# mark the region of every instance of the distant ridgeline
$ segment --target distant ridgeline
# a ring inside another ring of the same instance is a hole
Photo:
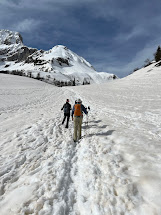
[[[67,86],[82,85],[94,83],[101,83],[119,78],[116,75],[103,72],[97,72],[90,63],[85,60],[84,58],[79,56],[64,46],[60,45],[54,47],[48,51],[39,50],[25,46],[23,42],[22,36],[17,32],[6,30],[0,30],[0,72],[29,77],[33,78],[53,84],[57,86]]]

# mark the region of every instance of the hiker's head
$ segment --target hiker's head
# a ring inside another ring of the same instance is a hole
[[[66,102],[69,102],[69,99],[67,99]]]
[[[75,104],[77,104],[77,100],[75,100]]]
[[[80,98],[79,100],[78,98],[77,103],[81,104],[82,102]]]

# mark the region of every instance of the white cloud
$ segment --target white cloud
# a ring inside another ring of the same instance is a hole
[[[44,0],[26,0],[0,0],[0,4],[4,6],[22,9],[30,9],[46,10],[51,10],[55,11],[60,10],[64,8],[66,8],[70,6],[76,6],[78,5],[92,3],[90,4],[98,3],[97,0],[81,0],[80,2],[76,0]]]
[[[153,42],[152,43],[147,45],[141,50],[137,53],[136,54],[129,63],[122,65],[121,64],[123,63],[118,64],[115,66],[113,66],[109,67],[108,65],[104,65],[104,71],[111,72],[116,74],[120,77],[122,77],[126,76],[132,72],[135,68],[139,68],[143,67],[144,63],[147,58],[151,60],[154,58],[153,53],[155,53],[156,50],[161,41],[159,37],[158,39]]]
[[[148,35],[148,33],[146,29],[141,26],[137,26],[133,28],[130,32],[126,33],[122,33],[118,35],[113,39],[120,42],[125,42],[136,37],[140,36],[144,36]]]
[[[15,7],[19,6],[20,3],[21,5],[21,0],[0,0],[0,4],[3,6],[11,7]]]
[[[137,53],[136,54],[130,63],[129,62],[125,68],[128,69],[132,68],[131,69],[131,70],[135,68],[136,67],[140,67],[138,66],[144,65],[145,60],[148,58],[151,60],[154,58],[153,54],[156,50],[159,43],[159,40],[157,40],[152,43],[145,46],[142,50]]]
[[[102,59],[100,59],[99,63],[98,61],[92,64],[98,72],[104,72],[113,73],[120,77],[121,78],[126,76],[130,74],[135,68],[139,68],[143,67],[144,64],[146,59],[154,60],[152,59],[154,58],[153,54],[156,50],[159,44],[160,45],[161,44],[161,40],[159,36],[156,40],[150,43],[149,43],[142,49],[136,53],[134,53],[134,55],[132,59],[128,62],[123,61],[125,62],[120,61],[114,54],[115,54],[115,52],[111,53],[101,53]],[[93,56],[91,56],[96,58],[94,59],[98,59],[97,52],[92,52]],[[87,54],[90,56],[90,53]]]
[[[30,19],[25,19],[21,21],[15,25],[14,24],[14,29],[19,32],[31,32],[31,31],[36,29],[40,26],[42,22],[38,21],[40,20]]]

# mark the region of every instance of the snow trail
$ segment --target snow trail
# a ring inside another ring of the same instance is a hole
[[[100,121],[97,117],[96,113],[94,113],[95,118],[91,115],[92,120],[89,120],[89,125],[83,124],[83,139],[75,145],[72,139],[72,124],[69,125],[69,129],[66,129],[61,125],[59,113],[54,119],[49,119],[43,118],[39,120],[34,124],[26,127],[18,133],[14,133],[14,137],[12,140],[13,146],[16,142],[16,153],[10,157],[5,165],[6,170],[1,175],[3,187],[1,190],[1,195],[7,195],[8,191],[13,189],[15,193],[19,189],[29,189],[33,195],[17,209],[13,207],[12,213],[19,214],[58,214],[80,214],[125,214],[132,210],[137,203],[137,188],[131,182],[126,173],[126,167],[122,162],[122,157],[114,149],[115,143],[112,136],[113,130],[108,130],[107,125],[100,125]],[[117,206],[120,208],[119,213],[115,211]],[[6,147],[3,155],[5,158]]]

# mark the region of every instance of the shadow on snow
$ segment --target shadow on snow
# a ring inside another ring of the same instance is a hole
[[[91,137],[95,135],[96,136],[108,136],[112,135],[112,133],[116,130],[108,130],[107,132],[93,133],[87,135],[86,137]]]

